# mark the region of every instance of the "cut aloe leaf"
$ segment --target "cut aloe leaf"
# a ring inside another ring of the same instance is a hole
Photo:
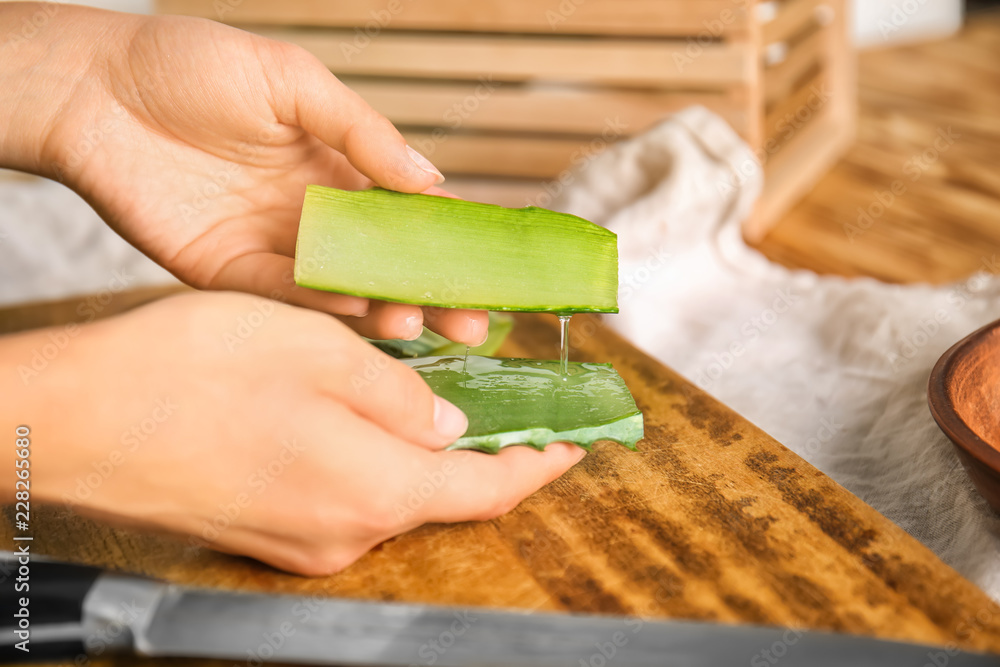
[[[307,188],[298,234],[295,267],[295,283],[310,288],[415,305],[500,311],[577,312],[617,312],[618,278],[617,239],[614,233],[578,217],[534,207],[514,209],[435,196],[398,193],[384,190],[345,191],[312,185]]]
[[[570,362],[566,376],[560,373],[560,362],[523,359],[497,359],[475,356],[448,356],[407,360],[403,362],[415,369],[435,392],[464,411],[470,421],[466,435],[452,445],[450,449],[472,449],[493,453],[511,445],[528,445],[540,450],[550,443],[560,441],[571,442],[589,450],[594,443],[601,440],[615,441],[633,450],[643,435],[643,417],[623,380],[610,364]]]
[[[413,341],[399,340],[368,340],[375,346],[394,357],[401,359],[433,356],[466,355],[466,345],[453,342],[438,334],[425,328],[420,337]],[[512,316],[501,313],[489,312],[488,338],[482,345],[469,349],[470,353],[481,356],[491,356],[495,354],[515,326]]]

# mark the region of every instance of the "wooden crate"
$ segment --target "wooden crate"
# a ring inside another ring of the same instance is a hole
[[[854,56],[848,36],[846,0],[389,0],[157,0],[159,12],[204,16],[305,46],[400,128],[414,147],[429,157],[448,176],[450,189],[466,197],[508,205],[546,204],[567,171],[611,141],[640,133],[671,113],[697,103],[719,113],[756,151],[765,170],[765,193],[744,231],[749,239],[759,239],[821,176],[853,141],[855,114]]]

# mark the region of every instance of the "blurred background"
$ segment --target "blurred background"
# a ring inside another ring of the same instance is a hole
[[[745,239],[771,259],[790,267],[897,282],[950,282],[983,268],[1000,247],[1000,180],[993,167],[1000,143],[994,120],[1000,87],[1000,17],[995,2],[947,0],[678,0],[615,2],[608,0],[556,0],[477,3],[475,13],[454,0],[410,4],[409,0],[316,3],[302,0],[95,0],[85,3],[114,10],[200,15],[304,45],[402,129],[409,141],[448,175],[448,188],[464,197],[512,206],[548,205],[572,179],[571,173],[617,140],[638,135],[675,111],[697,103],[720,115],[750,146],[764,175],[764,191],[744,226]],[[71,193],[20,178],[16,187],[1,183],[16,177],[6,173],[0,181],[0,238],[10,258],[0,270],[0,304],[106,290],[115,270],[126,269],[132,287],[171,280],[117,238]]]
[[[852,21],[853,31],[859,45],[863,47],[951,34],[960,27],[963,13],[963,0],[926,0],[919,2],[920,8],[899,32],[885,35],[879,29],[879,21],[891,21],[893,7],[906,4],[897,0],[852,0],[851,6],[854,16]],[[149,13],[154,12],[154,0],[91,0],[78,3],[118,11]],[[971,2],[972,6],[997,3]]]

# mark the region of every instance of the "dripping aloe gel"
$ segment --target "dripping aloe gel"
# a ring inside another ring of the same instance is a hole
[[[470,431],[452,447],[495,452],[508,445],[521,444],[542,448],[555,440],[570,441],[587,448],[597,440],[613,440],[632,448],[643,435],[643,418],[622,379],[609,364],[568,363],[568,322],[574,312],[617,313],[618,269],[617,238],[612,232],[579,217],[534,207],[515,209],[440,197],[399,193],[378,189],[353,192],[309,185],[300,222],[295,261],[295,282],[304,287],[420,306],[553,313],[561,319],[560,361],[513,360],[461,355],[406,360],[438,394],[462,408],[470,418]]]

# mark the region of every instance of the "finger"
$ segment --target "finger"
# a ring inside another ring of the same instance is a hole
[[[449,191],[439,187],[434,186],[428,189],[422,193],[424,194],[438,196],[446,198],[457,199],[462,199],[459,196],[454,194]]]
[[[245,292],[334,315],[358,317],[367,314],[369,310],[369,300],[359,297],[315,290],[298,286],[294,281],[294,259],[264,251],[240,256],[226,264],[213,278],[207,288],[213,290],[229,290]]]
[[[423,522],[458,522],[470,520],[488,520],[509,512],[524,499],[547,484],[559,477],[585,457],[587,451],[567,443],[551,443],[543,453],[528,447],[516,446],[506,448],[494,456],[473,452],[441,452],[433,455],[434,465],[424,476],[439,471],[448,478],[426,503],[420,516]]]
[[[225,529],[216,540],[206,542],[206,546],[212,550],[233,555],[250,557],[284,571],[306,576],[324,576],[332,574],[330,566],[316,558],[311,552],[308,545],[300,544],[282,535],[267,533],[247,527],[232,525]]]
[[[433,307],[424,307],[423,312],[424,325],[430,329],[450,340],[474,347],[483,344],[488,336],[489,322],[488,314],[484,311]]]
[[[444,181],[444,177],[428,160],[406,144],[405,140],[392,124],[337,78],[317,59],[298,47],[287,47],[284,53],[283,81],[274,81],[276,114],[280,122],[301,127],[346,156],[354,167],[383,187],[404,192],[418,193]]]
[[[427,384],[416,371],[358,338],[351,337],[337,342],[336,353],[317,355],[316,363],[323,393],[345,405],[357,414],[404,441],[433,450],[442,449],[461,437],[468,428],[468,420],[461,410],[446,400],[435,395]]]
[[[370,300],[367,314],[362,317],[342,317],[341,320],[362,336],[378,340],[389,340],[394,339],[413,340],[421,335],[423,328],[423,314],[419,307],[410,305]]]

